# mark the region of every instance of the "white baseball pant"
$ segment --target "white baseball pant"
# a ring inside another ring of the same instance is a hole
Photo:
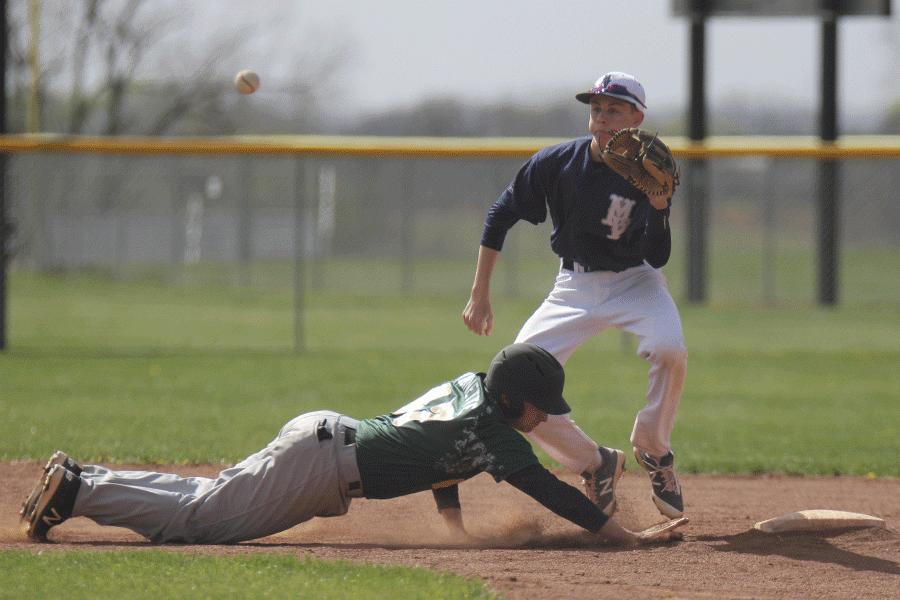
[[[523,326],[515,341],[532,343],[546,349],[563,364],[582,343],[611,327],[634,334],[638,341],[637,355],[650,363],[647,404],[637,415],[631,436],[633,446],[653,456],[663,456],[670,451],[670,435],[681,396],[686,372],[687,355],[679,312],[669,292],[662,272],[645,264],[619,273],[604,271],[582,273],[560,269],[552,292]],[[551,416],[527,436],[561,465],[578,474],[594,470],[601,463],[597,445],[567,415]],[[598,390],[603,389],[601,373],[598,377]]]

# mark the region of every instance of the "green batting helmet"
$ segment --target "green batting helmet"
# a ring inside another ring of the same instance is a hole
[[[493,360],[485,378],[485,386],[494,397],[499,400],[501,394],[505,394],[515,407],[526,401],[542,411],[552,415],[568,414],[571,409],[562,397],[564,382],[564,371],[562,366],[554,356],[544,349],[533,344],[515,343],[501,350]]]

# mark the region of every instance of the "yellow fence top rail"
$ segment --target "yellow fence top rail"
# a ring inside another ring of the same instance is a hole
[[[321,136],[310,135],[290,136],[154,137],[124,136],[109,137],[38,134],[34,135],[0,135],[0,152],[9,153],[53,152],[68,153],[125,154],[225,154],[414,157],[455,158],[478,157],[527,157],[543,147],[564,141],[559,138],[453,138],[419,137]],[[900,158],[900,136],[846,136],[833,143],[825,143],[813,136],[713,136],[701,143],[693,142],[683,137],[662,137],[678,157],[689,159],[717,158],[762,155],[780,158]]]

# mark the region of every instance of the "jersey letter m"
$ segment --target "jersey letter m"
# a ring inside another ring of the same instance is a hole
[[[609,226],[611,231],[606,237],[617,241],[627,229],[630,223],[630,216],[632,208],[637,202],[629,199],[612,193],[610,196],[611,203],[607,215],[600,223]]]

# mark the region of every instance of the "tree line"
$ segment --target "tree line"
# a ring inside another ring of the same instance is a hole
[[[347,135],[501,137],[573,137],[587,133],[587,110],[570,98],[539,106],[510,103],[477,105],[449,97],[425,99],[417,105],[399,107],[342,125],[330,123],[327,108],[330,94],[354,57],[352,44],[320,42],[313,47],[279,48],[278,52],[296,52],[297,78],[279,89],[277,102],[261,102],[237,95],[222,66],[236,65],[242,46],[255,35],[254,25],[246,25],[198,42],[183,34],[192,27],[191,18],[178,0],[67,0],[63,2],[14,2],[8,10],[8,130],[14,133],[36,131],[69,134],[118,135],[343,134]],[[818,129],[815,109],[761,103],[736,98],[709,109],[711,135],[814,135]],[[663,107],[648,118],[647,125],[665,135],[684,135],[688,107]],[[842,133],[900,134],[900,104],[881,117],[842,127]],[[43,8],[39,16],[30,12],[37,4]],[[30,39],[38,33],[37,54]]]

